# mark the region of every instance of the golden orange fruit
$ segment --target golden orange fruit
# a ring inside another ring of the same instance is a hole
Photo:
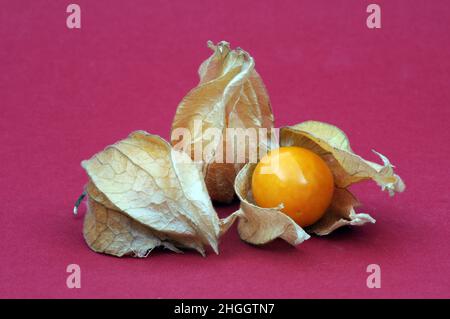
[[[298,224],[303,227],[310,226],[319,220],[323,215],[330,204],[333,196],[334,186],[334,180],[333,175],[329,167],[321,157],[313,152],[304,148],[292,146],[290,147],[282,147],[273,150],[266,154],[257,165],[253,173],[252,180],[252,189],[254,200],[259,207],[272,208],[281,204],[285,205],[282,211],[289,216]]]

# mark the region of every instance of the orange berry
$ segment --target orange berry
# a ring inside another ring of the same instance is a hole
[[[252,178],[252,189],[254,200],[259,207],[272,208],[281,204],[285,205],[282,211],[289,216],[298,224],[303,227],[310,226],[319,220],[323,215],[330,204],[332,199],[334,188],[334,179],[331,170],[322,158],[313,152],[304,148],[291,146],[293,147],[282,147],[273,150],[264,156],[255,168]]]

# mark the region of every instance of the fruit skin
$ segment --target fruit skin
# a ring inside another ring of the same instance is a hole
[[[330,204],[333,196],[334,186],[334,179],[331,170],[322,158],[313,152],[301,147],[289,146],[291,147],[282,147],[273,150],[264,156],[256,166],[252,178],[252,189],[254,200],[258,206],[266,208],[273,208],[283,203],[284,207],[281,211],[288,215],[298,224],[302,227],[310,226],[319,220],[323,215]]]

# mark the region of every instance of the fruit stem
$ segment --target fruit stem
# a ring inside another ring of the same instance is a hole
[[[87,194],[85,190],[79,197],[75,203],[73,210],[73,213],[76,217],[78,214],[78,208],[83,200],[86,196]]]

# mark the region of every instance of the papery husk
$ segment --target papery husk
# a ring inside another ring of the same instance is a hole
[[[263,244],[279,237],[294,245],[298,244],[309,238],[308,232],[318,235],[326,235],[340,227],[348,225],[359,226],[368,223],[375,223],[375,219],[365,213],[356,213],[355,209],[359,204],[358,199],[346,188],[355,183],[369,179],[373,180],[391,195],[395,193],[404,191],[405,186],[401,178],[394,173],[393,167],[386,157],[376,152],[383,161],[383,165],[368,161],[353,153],[347,136],[338,128],[329,124],[313,121],[303,123],[280,129],[280,146],[297,146],[309,149],[322,157],[327,163],[334,175],[335,187],[332,202],[322,218],[317,222],[304,230],[285,214],[281,212],[282,207],[266,208],[258,207],[254,202],[251,191],[251,179],[256,164],[247,164],[239,173],[235,182],[235,189],[241,201],[240,209],[221,222],[222,229],[227,229],[235,219],[239,219],[238,230],[242,239],[254,244]]]
[[[333,171],[336,187],[345,188],[355,183],[365,180],[374,180],[383,190],[387,190],[392,197],[397,192],[404,192],[405,186],[401,178],[393,172],[394,167],[385,156],[375,151],[372,151],[381,158],[383,165],[368,161],[353,152],[348,139],[344,132],[335,126],[326,123],[314,121],[308,121],[292,126],[281,128],[280,133],[280,146],[287,146],[295,145],[310,149],[322,157]]]
[[[238,225],[238,231],[241,239],[249,243],[257,245],[265,244],[277,238],[281,238],[292,245],[297,245],[308,239],[310,236],[288,216],[280,212],[280,207],[268,208],[262,208],[254,204],[251,187],[251,180],[256,164],[248,163],[243,168],[236,177],[235,186],[235,190],[241,202],[240,209],[231,215],[225,220],[222,221],[223,227],[229,227],[235,218],[239,218]]]
[[[352,151],[349,140],[343,131],[336,127],[326,123],[314,121],[308,121],[292,126],[281,128],[280,133],[280,146],[297,146],[309,149],[322,157],[326,162],[332,171],[336,187],[331,205],[322,218],[315,224],[309,227],[306,231],[320,235],[327,235],[336,229],[345,225],[362,225],[366,223],[375,223],[375,219],[367,214],[357,214],[354,209],[359,203],[353,194],[346,188],[353,184],[366,180],[373,180],[384,190],[388,191],[391,196],[398,192],[404,192],[405,185],[400,177],[394,173],[394,167],[384,155],[374,151],[382,160],[383,165],[368,161],[357,155]]]
[[[103,202],[97,202],[92,195],[87,198],[88,209],[85,217],[83,231],[84,238],[91,249],[97,252],[108,254],[120,257],[128,255],[139,257],[145,257],[155,248],[161,246],[169,249],[175,252],[181,252],[171,242],[164,240],[162,234],[156,234],[156,232],[129,217],[118,209],[114,209]]]
[[[355,212],[355,208],[359,206],[360,204],[354,195],[348,189],[335,187],[332,202],[322,218],[314,224],[306,228],[307,232],[322,236],[323,235],[327,235],[334,231],[334,230],[343,226],[361,226],[367,223],[376,223],[375,219],[368,214]]]
[[[208,41],[208,45],[214,52],[211,57],[202,63],[199,69],[200,83],[186,95],[179,105],[172,126],[172,133],[179,128],[187,128],[192,135],[189,154],[194,160],[195,156],[194,151],[196,143],[200,143],[204,151],[207,145],[213,146],[203,153],[202,164],[202,171],[209,194],[214,201],[229,203],[234,197],[234,182],[236,175],[248,159],[243,163],[229,163],[224,161],[218,161],[216,155],[222,153],[225,160],[226,142],[225,128],[266,128],[270,130],[273,126],[273,117],[268,95],[261,78],[254,68],[255,64],[253,58],[246,52],[240,49],[232,50],[227,42],[223,41],[215,45]],[[204,133],[210,128],[216,128],[222,131],[222,139],[213,141],[203,139]],[[201,132],[194,132],[194,123],[197,119],[202,125]],[[172,135],[171,145],[180,145],[181,139],[177,136]],[[259,142],[258,147],[267,148],[266,144]]]
[[[118,256],[131,255],[141,257],[146,256],[154,247],[161,246],[179,252],[179,248],[195,249],[203,255],[207,244],[218,254],[219,220],[207,192],[201,173],[188,155],[173,149],[170,144],[159,137],[142,131],[132,132],[127,138],[108,147],[88,160],[81,163],[91,179],[86,188],[88,199],[88,211],[85,218],[83,233],[88,245],[95,251]]]

